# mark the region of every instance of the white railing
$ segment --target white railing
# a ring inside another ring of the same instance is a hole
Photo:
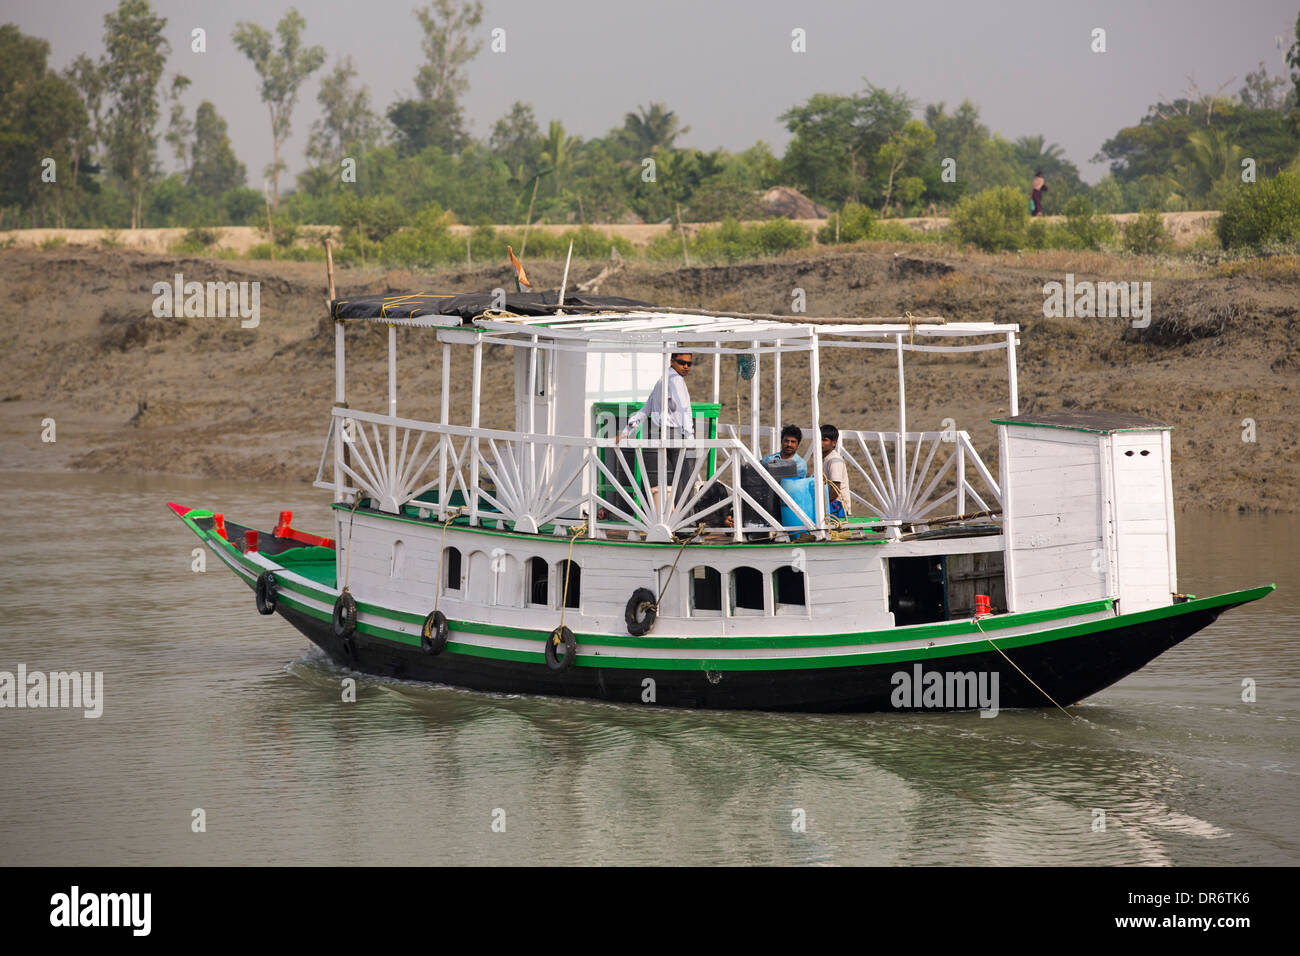
[[[950,500],[955,514],[967,514],[968,497],[983,512],[1001,508],[1001,490],[970,441],[966,431],[907,432],[900,443],[898,432],[866,432],[840,431],[839,449],[850,469],[850,495],[879,517],[910,522],[921,522]],[[971,469],[982,483],[983,493],[971,480]],[[940,488],[948,489],[942,494],[935,495]]]
[[[336,407],[314,484],[347,498],[359,493],[369,497],[380,510],[398,514],[404,505],[415,503],[443,520],[457,508],[473,522],[506,521],[518,532],[536,533],[546,525],[596,516],[589,534],[631,529],[651,540],[670,540],[674,534],[694,529],[700,521],[724,514],[744,514],[746,527],[732,527],[735,539],[757,529],[792,532],[815,530],[815,516],[805,513],[737,438],[666,441],[630,439],[618,445],[606,438],[538,435],[429,423]],[[789,526],[763,507],[741,486],[741,467],[749,464],[797,519]],[[703,506],[714,485],[726,487],[727,494]],[[341,436],[342,457],[330,458],[336,433]],[[711,453],[716,454],[716,469],[710,478],[705,470]],[[670,475],[666,466],[670,449],[678,455]],[[332,462],[338,473],[339,489],[327,471]],[[436,491],[436,501],[416,501],[429,491]],[[665,477],[652,479],[647,464],[657,464],[654,473]]]
[[[632,438],[616,445],[609,438],[539,435],[430,423],[336,407],[315,483],[347,498],[361,492],[381,510],[394,514],[413,502],[444,521],[452,513],[468,515],[470,523],[507,522],[513,530],[535,534],[548,525],[592,519],[588,533],[599,536],[611,530],[634,531],[652,541],[666,541],[707,521],[733,516],[731,535],[738,541],[749,531],[795,534],[817,530],[816,516],[803,510],[732,428],[724,438],[665,441]],[[964,432],[907,433],[900,448],[897,433],[841,432],[840,450],[850,469],[850,495],[864,507],[854,512],[888,520],[919,521],[955,497],[955,512],[965,514],[968,496],[982,511],[1000,503],[1000,491]],[[741,484],[743,467],[749,466],[776,497],[775,515],[764,507]],[[336,431],[341,437],[342,456],[334,462],[342,489],[326,478]],[[968,467],[984,482],[983,494],[970,482]],[[935,495],[948,472],[953,472],[947,492]],[[795,517],[790,525],[781,521],[781,504]],[[706,470],[711,452],[717,458],[712,476]],[[428,492],[436,492],[436,500],[416,500]],[[670,451],[677,456],[674,468],[667,468]]]

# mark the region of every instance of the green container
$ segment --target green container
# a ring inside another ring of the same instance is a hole
[[[598,437],[612,438],[625,428],[630,417],[643,406],[645,402],[634,401],[630,402],[594,402],[592,408],[592,434]],[[721,404],[692,402],[696,438],[716,439]],[[610,473],[622,479],[625,474],[616,457],[620,454],[625,455],[630,469],[635,473],[637,482],[642,482],[642,475],[634,453],[611,447],[601,449],[601,461]],[[608,500],[613,495],[613,486],[603,471],[598,476],[597,493]],[[716,449],[710,449],[703,476],[710,479],[716,471]],[[633,437],[641,439],[648,438],[651,422],[648,417]],[[624,484],[623,489],[631,497],[636,497],[631,485]]]

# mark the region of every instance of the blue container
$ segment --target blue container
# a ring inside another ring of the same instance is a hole
[[[815,522],[813,485],[816,478],[811,477],[781,479],[780,483],[782,487],[799,506],[805,510],[809,519]],[[824,492],[824,500],[825,514],[842,519],[845,517],[841,503],[837,501],[832,502],[830,496],[830,487],[826,484]],[[801,526],[801,520],[792,509],[782,503],[780,509],[782,526]]]
[[[809,518],[815,521],[814,476],[803,478],[787,478],[780,481],[782,488],[800,508],[804,510]],[[780,518],[784,526],[797,526],[801,524],[801,520],[791,508],[782,503],[780,509],[781,513]]]

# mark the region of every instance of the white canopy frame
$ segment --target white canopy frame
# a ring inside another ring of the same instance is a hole
[[[814,488],[824,487],[820,437],[820,352],[822,348],[885,349],[896,353],[899,408],[893,467],[882,476],[869,458],[876,510],[906,505],[908,513],[924,515],[935,507],[918,500],[917,491],[935,454],[933,447],[918,480],[916,460],[908,470],[908,441],[930,441],[932,434],[907,432],[905,352],[954,353],[1006,350],[1010,415],[1019,414],[1016,363],[1018,323],[950,323],[938,318],[901,317],[864,323],[839,320],[803,321],[638,310],[529,317],[487,312],[466,325],[455,316],[335,319],[335,422],[331,422],[333,481],[323,482],[324,454],[316,485],[332,489],[337,503],[365,490],[385,510],[394,512],[434,486],[440,490],[435,510],[442,521],[449,512],[448,477],[464,494],[471,524],[482,523],[481,503],[490,503],[496,519],[506,503],[518,530],[539,531],[539,517],[557,517],[556,502],[572,499],[574,457],[562,447],[574,444],[573,436],[556,436],[553,410],[541,433],[530,401],[526,434],[481,429],[483,349],[489,342],[527,350],[528,395],[536,395],[539,353],[580,352],[659,353],[665,378],[673,351],[714,355],[710,399],[719,404],[722,355],[750,355],[754,361],[748,427],[730,426],[728,439],[670,442],[662,415],[657,436],[627,440],[621,447],[634,452],[644,475],[644,451],[658,455],[660,497],[673,480],[698,479],[699,457],[693,475],[666,475],[667,448],[688,444],[699,452],[722,448],[726,464],[707,484],[715,484],[724,470],[731,471],[733,514],[758,513],[773,531],[827,531],[825,495],[814,494],[815,514],[807,516],[760,466],[761,444],[759,363],[765,354],[773,360],[769,454],[778,448],[782,414],[782,355],[791,352],[808,352]],[[434,329],[442,345],[440,415],[437,423],[398,418],[397,337],[398,327]],[[347,404],[344,326],[349,321],[387,325],[388,414],[352,412]],[[604,505],[656,540],[673,536],[704,488],[676,503],[651,504],[644,496]],[[473,371],[468,429],[450,421],[450,372],[453,344],[472,347]],[[755,467],[800,522],[784,527],[739,487],[742,463]],[[962,431],[957,453],[957,487],[942,500],[955,496],[965,509],[965,462],[969,456],[997,498],[997,487]],[[536,488],[538,442],[549,445],[542,455],[549,473],[563,460],[564,488]],[[611,447],[608,437],[579,440],[592,451],[579,456],[594,475],[598,468],[617,483],[600,462],[599,449]],[[504,501],[485,492],[479,479],[484,467],[507,486]],[[527,467],[507,467],[501,449],[506,446],[525,454]],[[436,441],[421,464],[416,464],[427,431]],[[598,532],[593,495],[588,493],[586,507],[593,530]],[[488,441],[498,458],[487,460],[477,445]],[[555,363],[547,359],[542,370],[550,387]],[[436,457],[437,478],[420,480]],[[883,453],[886,433],[858,432],[875,437]],[[382,453],[380,426],[387,428],[386,455]],[[740,541],[744,532],[738,520],[732,534]],[[408,455],[411,433],[419,433],[413,451]],[[939,471],[926,491],[932,490],[944,472]],[[902,513],[881,515],[887,519],[907,518]],[[981,339],[972,345],[953,340]],[[459,469],[469,466],[468,482]],[[375,444],[363,430],[369,424]]]

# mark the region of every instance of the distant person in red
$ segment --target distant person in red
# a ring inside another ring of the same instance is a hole
[[[1039,216],[1043,214],[1042,197],[1048,188],[1041,170],[1037,170],[1032,181],[1031,188],[1031,216]]]

